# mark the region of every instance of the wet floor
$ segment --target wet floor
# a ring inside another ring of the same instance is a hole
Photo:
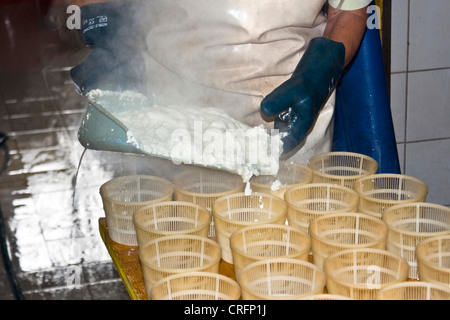
[[[100,185],[115,176],[136,172],[140,158],[112,153],[87,150],[79,166],[84,149],[77,140],[77,131],[87,106],[84,100],[76,92],[69,75],[70,68],[78,63],[88,52],[78,42],[74,34],[60,28],[66,16],[65,7],[48,6],[47,1],[25,1],[0,2],[0,37],[1,41],[0,60],[0,132],[7,134],[7,140],[0,149],[0,205],[4,230],[4,249],[10,258],[0,264],[0,299],[130,299],[104,245],[98,231],[98,219],[104,216],[99,190]]]

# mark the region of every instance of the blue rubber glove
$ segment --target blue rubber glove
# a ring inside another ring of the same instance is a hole
[[[81,16],[82,26],[80,34],[84,43],[93,49],[88,57],[77,66],[71,69],[71,76],[79,92],[83,95],[93,89],[113,90],[115,91],[134,90],[145,94],[144,62],[137,45],[137,19],[132,15],[139,10],[140,1],[120,1],[90,4],[81,7]]]
[[[322,37],[318,37],[311,40],[308,47],[291,77],[263,99],[261,103],[261,110],[262,114],[268,117],[276,116],[274,123],[274,127],[282,132],[283,150],[283,157],[289,156],[299,148],[314,124],[321,108],[323,107],[336,85],[341,75],[345,61],[345,48],[343,44]]]

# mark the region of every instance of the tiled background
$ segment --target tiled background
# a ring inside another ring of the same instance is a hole
[[[68,73],[70,67],[77,64],[86,53],[69,34],[57,32],[58,18],[66,16],[56,8],[49,8],[44,4],[52,1],[18,0],[8,4],[0,2],[0,131],[7,133],[10,159],[7,170],[0,178],[0,206],[6,227],[9,250],[12,254],[13,270],[26,299],[129,299],[128,295],[98,234],[98,218],[103,216],[101,200],[98,191],[100,185],[115,176],[136,173],[142,160],[135,157],[89,150],[84,154],[76,181],[75,177],[83,150],[75,136],[86,107],[85,103],[75,92]],[[450,0],[392,0],[393,11],[392,28],[392,106],[399,153],[403,172],[421,179],[427,183],[430,189],[428,201],[450,206],[450,197],[447,188],[450,177],[450,140],[449,75],[450,71],[449,24]],[[0,264],[0,299],[14,299],[3,264]],[[0,149],[0,164],[5,161],[5,153]]]
[[[450,206],[450,192],[448,188],[450,180],[450,31],[450,0],[434,0],[430,1],[414,0],[392,0],[392,38],[391,67],[391,106],[393,115],[400,160],[403,173],[419,178],[428,184],[429,190],[427,201]]]

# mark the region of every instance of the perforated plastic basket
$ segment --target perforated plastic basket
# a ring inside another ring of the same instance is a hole
[[[416,250],[418,265],[419,278],[423,281],[438,283],[450,286],[450,235],[446,235],[444,236],[438,236],[424,240],[417,245]]]
[[[288,162],[281,162],[277,176],[265,175],[255,176],[250,179],[252,192],[268,193],[284,198],[284,194],[287,189],[312,182],[313,176],[312,170],[306,166],[298,163]]]
[[[239,300],[241,293],[240,287],[237,282],[228,277],[217,273],[203,272],[189,272],[185,273],[177,274],[166,277],[155,283],[151,290],[150,295],[150,300]]]
[[[165,179],[153,176],[145,175],[135,175],[131,176],[124,176],[113,179],[103,184],[100,188],[100,194],[102,199],[109,235],[112,240],[118,243],[131,246],[137,246],[137,240],[132,217],[136,210],[143,206],[158,202],[172,200],[173,194],[173,184],[169,181]]]
[[[138,246],[142,247],[155,238],[169,235],[186,234],[195,235],[207,237],[211,218],[209,211],[198,205],[189,202],[175,201],[166,201],[145,206],[138,209],[133,216],[133,221],[135,228],[137,238]]]
[[[143,275],[146,292],[150,297],[151,288],[155,283],[165,277],[178,273],[199,271],[219,273],[219,269],[221,257],[221,249],[217,242],[205,237],[190,235],[177,235],[173,236],[167,236],[154,239],[145,246],[139,249],[139,254]]]
[[[404,282],[390,285],[380,290],[377,294],[376,299],[379,300],[450,300],[450,287],[433,283],[426,282],[420,281],[415,282]]]
[[[358,206],[358,202],[359,198],[357,193],[353,190],[349,188],[332,184],[318,183],[314,183],[292,188],[287,190],[285,194],[285,199],[288,204],[288,210],[287,219],[290,225],[299,228],[305,233],[309,233],[309,226],[311,221],[320,216],[326,214],[344,212],[355,212]]]
[[[446,234],[450,235],[450,208],[440,205],[429,203],[424,203],[412,203],[397,205],[386,209],[383,215],[383,220],[389,225],[389,230],[387,244],[387,250],[400,255],[408,261],[409,265],[409,278],[414,279],[418,279],[416,251],[416,246],[422,241],[429,238]]]
[[[285,224],[286,220],[287,206],[286,202],[282,199],[274,195],[262,193],[252,193],[252,195],[247,195],[244,193],[237,193],[218,198],[213,204],[213,215],[215,222],[216,238],[222,249],[222,256],[223,260],[229,263],[233,263],[229,239],[232,234],[242,228],[250,226],[265,224]]]
[[[322,294],[324,291],[326,281],[323,271],[313,264],[302,260],[282,258],[274,258],[255,262],[244,267],[239,274],[238,281],[241,287],[242,300],[296,300],[309,295]]]
[[[405,259],[386,250],[375,249],[371,248],[364,248],[362,249],[351,249],[340,251],[330,256],[325,260],[324,269],[326,275],[327,281],[326,285],[328,293],[346,296],[358,300],[374,300],[378,291],[391,284],[402,282],[407,280],[408,276],[408,264]]]
[[[381,218],[386,209],[395,205],[414,202],[424,202],[428,193],[428,187],[424,182],[416,178],[410,176],[398,174],[374,174],[356,180],[354,184],[354,188],[358,193],[360,197],[358,211],[372,215]]]
[[[312,295],[301,298],[298,300],[352,300],[351,298],[343,296],[330,294],[318,294],[316,295]]]
[[[312,169],[314,174],[313,179],[313,183],[331,183],[353,188],[354,181],[367,175],[376,173],[378,168],[378,164],[376,160],[368,156],[362,154],[349,152],[328,152],[311,157],[308,162],[308,166]]]
[[[285,225],[267,224],[262,225],[247,227],[239,230],[233,233],[230,238],[230,244],[236,278],[242,268],[254,262],[272,258],[286,258],[297,259],[307,261],[311,245],[310,237],[296,228]]]
[[[309,227],[312,244],[313,261],[318,267],[323,268],[323,263],[327,257],[339,251],[348,249],[367,248],[385,249],[388,232],[388,228],[385,222],[378,218],[366,214],[358,213],[332,213],[317,218],[312,221]]]
[[[175,187],[174,194],[174,199],[178,201],[185,201],[197,204],[207,209],[212,215],[212,205],[215,200],[223,196],[244,191],[245,186],[241,177],[237,175],[222,171],[203,168],[193,168],[179,174],[174,177],[173,182]],[[210,225],[209,235],[210,239],[215,237],[214,219],[212,217]]]

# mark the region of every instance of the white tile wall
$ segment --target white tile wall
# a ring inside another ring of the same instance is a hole
[[[450,7],[450,0],[434,0],[430,1],[416,0],[392,0],[391,68],[391,105],[402,173],[416,177],[426,182],[429,187],[428,202],[436,203],[450,206],[450,41],[450,21],[449,17]]]
[[[450,7],[450,0],[431,0],[427,1],[421,0],[410,0],[410,16],[409,39],[410,43],[409,54],[409,70],[418,70],[447,67],[450,67],[450,48],[449,44],[450,40],[450,21],[449,17]],[[395,3],[397,0],[393,0]]]
[[[406,73],[400,73],[396,74],[391,74],[391,109],[393,120],[396,138],[397,142],[405,142],[405,127],[406,97]]]
[[[450,138],[450,69],[435,70],[409,73],[408,78],[407,132],[406,141],[412,141],[432,139]]]
[[[450,205],[450,190],[449,186],[450,178],[450,162],[449,158],[450,150],[450,139],[443,139],[439,140],[415,143],[410,143],[406,144],[406,174],[416,177],[427,183],[429,190],[427,198],[427,202],[443,204],[444,205]]]
[[[391,72],[405,72],[407,69],[407,58],[408,26],[408,8],[409,0],[394,0],[391,5],[392,7],[392,16],[391,27],[392,31],[391,36]]]
[[[404,169],[405,163],[405,149],[406,143],[397,143],[397,149],[399,160],[400,168],[400,172],[403,173],[405,172],[405,167]]]

